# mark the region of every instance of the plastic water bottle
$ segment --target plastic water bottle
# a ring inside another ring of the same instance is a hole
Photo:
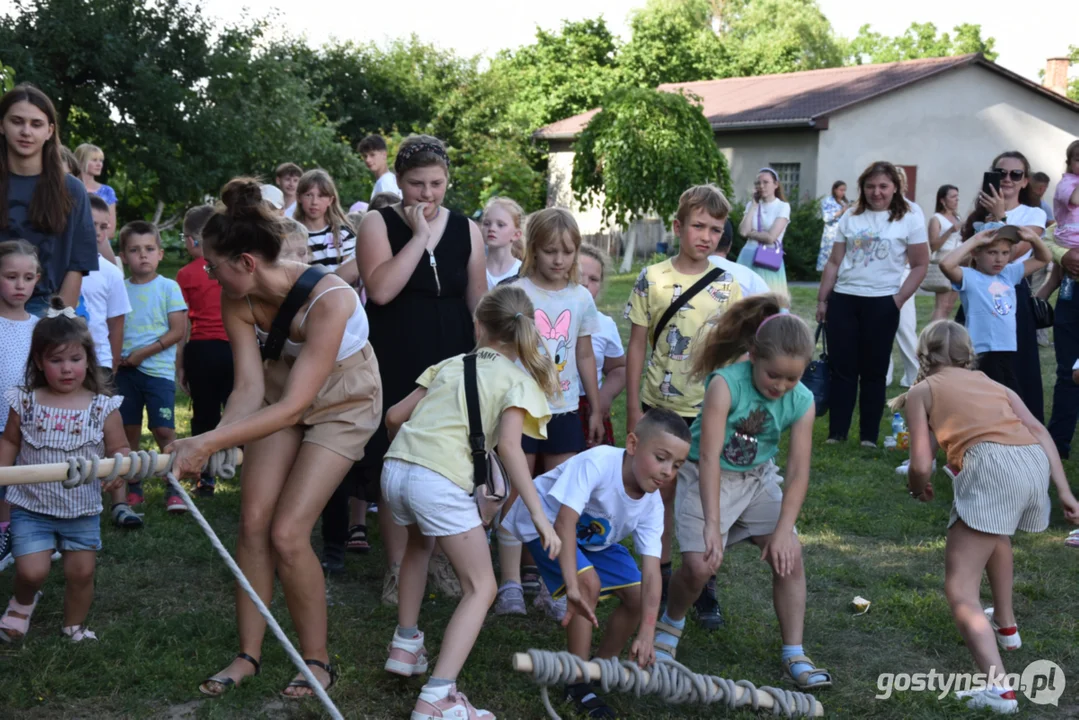
[[[892,422],[892,431],[895,436],[897,449],[904,450],[909,449],[909,435],[905,421],[900,412],[894,414]]]

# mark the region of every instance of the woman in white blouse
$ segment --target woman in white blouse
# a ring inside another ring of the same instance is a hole
[[[962,224],[958,214],[959,197],[957,188],[952,185],[943,185],[937,190],[935,212],[928,224],[928,239],[931,255],[930,263],[922,289],[935,294],[935,305],[931,321],[949,318],[959,294],[939,269],[939,260],[945,256],[961,244]]]
[[[738,264],[751,268],[763,278],[773,292],[788,294],[784,262],[780,262],[778,269],[766,267],[755,261],[758,249],[762,246],[776,247],[782,252],[782,240],[790,219],[790,206],[786,201],[776,171],[770,168],[764,168],[759,171],[754,184],[755,191],[753,198],[746,206],[745,213],[739,227],[739,232],[746,241],[738,257]]]
[[[875,448],[885,401],[885,378],[903,304],[915,293],[924,278],[929,258],[924,219],[913,211],[900,192],[901,180],[894,164],[876,161],[860,175],[858,204],[839,221],[831,255],[824,270],[818,296],[817,321],[825,323],[829,348],[830,383],[829,444],[846,440],[850,428],[856,397],[859,401],[861,445]]]

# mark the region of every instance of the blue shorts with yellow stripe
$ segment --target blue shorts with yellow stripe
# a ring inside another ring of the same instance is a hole
[[[624,545],[614,544],[600,549],[592,550],[579,544],[576,551],[578,575],[589,569],[593,569],[599,577],[601,589],[600,598],[610,596],[617,590],[640,585],[642,580],[641,572],[628,549]],[[525,544],[531,553],[538,570],[553,598],[557,599],[565,594],[565,584],[558,558],[550,559],[542,546],[541,540],[537,538]]]

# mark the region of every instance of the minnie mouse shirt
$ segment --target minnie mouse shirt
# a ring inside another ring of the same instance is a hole
[[[584,286],[571,283],[561,290],[553,291],[538,287],[530,278],[523,278],[516,284],[523,289],[533,303],[535,311],[534,320],[547,354],[553,360],[559,375],[561,395],[548,400],[552,414],[576,412],[582,387],[577,366],[576,349],[580,338],[592,336],[600,331],[599,316],[592,296]],[[587,346],[590,352],[592,348],[590,341]]]

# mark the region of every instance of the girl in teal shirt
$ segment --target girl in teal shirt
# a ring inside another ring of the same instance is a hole
[[[795,525],[807,491],[815,409],[811,391],[799,382],[814,352],[813,336],[803,320],[786,312],[786,300],[775,294],[748,297],[729,308],[719,319],[694,359],[693,374],[705,377],[706,393],[702,411],[691,427],[692,442],[688,461],[679,469],[675,511],[682,565],[671,579],[667,610],[657,625],[655,645],[658,654],[674,655],[689,607],[720,564],[727,545],[749,539],[773,568],[774,602],[783,643],[781,665],[784,675],[802,690],[831,687],[832,676],[805,656],[802,646],[806,597],[806,582]],[[785,494],[779,487],[783,480],[775,463],[780,437],[788,428],[791,434]],[[732,363],[748,354],[748,360]]]

